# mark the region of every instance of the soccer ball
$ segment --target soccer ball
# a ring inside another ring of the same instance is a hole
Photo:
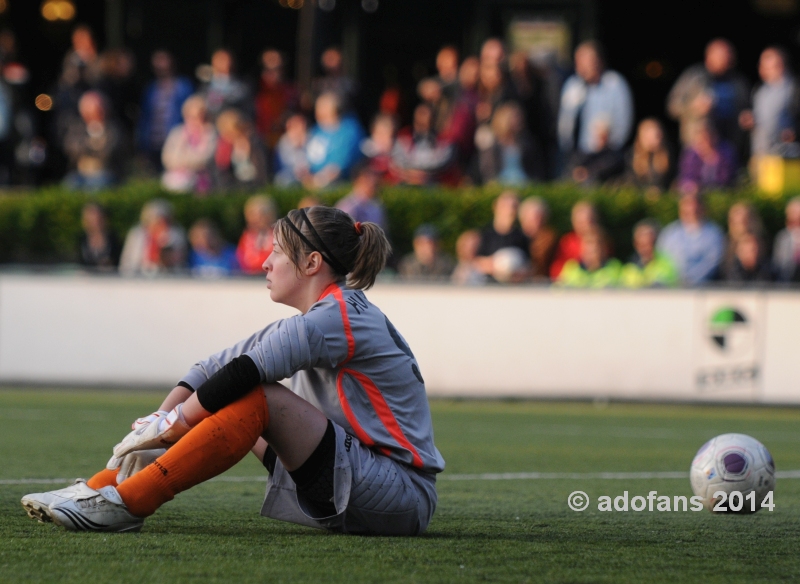
[[[709,510],[715,512],[732,512],[745,513],[757,511],[763,506],[770,508],[773,504],[771,492],[775,489],[775,467],[771,454],[759,441],[747,435],[732,433],[721,435],[711,439],[699,449],[691,464],[690,477],[693,492],[702,499],[703,505]]]

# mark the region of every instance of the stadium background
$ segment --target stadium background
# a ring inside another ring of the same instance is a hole
[[[29,521],[18,502],[23,494],[62,486],[95,472],[134,419],[156,408],[166,388],[193,360],[246,334],[276,315],[261,281],[206,281],[178,278],[128,280],[77,275],[72,267],[4,265],[0,277],[0,554],[0,582],[298,582],[548,581],[553,582],[785,582],[799,579],[800,503],[800,408],[786,406],[799,400],[796,347],[800,345],[800,294],[790,290],[569,291],[527,286],[473,290],[380,283],[372,293],[419,353],[432,392],[441,396],[430,400],[438,445],[449,465],[439,480],[439,509],[425,537],[411,539],[338,537],[257,517],[266,471],[250,457],[223,476],[180,496],[151,519],[139,536],[71,535]],[[313,49],[298,55],[297,33],[302,12],[272,0],[73,0],[80,18],[97,32],[101,46],[131,46],[142,64],[154,48],[166,45],[178,54],[182,71],[190,76],[216,46],[230,45],[240,57],[242,69],[254,68],[265,37],[288,55],[295,71],[300,60],[317,64],[322,48],[336,42],[344,46],[348,69],[362,80],[365,104],[373,104],[387,82],[398,82],[411,97],[417,79],[434,71],[433,58],[442,43],[454,43],[468,55],[489,35],[504,36],[514,17],[542,16],[566,22],[572,42],[596,37],[606,44],[610,63],[627,77],[636,95],[636,116],[664,115],[664,97],[680,71],[699,59],[707,39],[724,34],[740,49],[740,67],[753,81],[757,56],[764,45],[778,43],[799,57],[800,1],[765,0],[645,2],[580,1],[378,0],[380,9],[369,14],[357,0],[338,0],[334,12],[317,11]],[[687,470],[695,452],[708,438],[727,432],[751,433],[769,447],[779,469],[776,512],[729,518],[705,513],[574,513],[566,505],[568,494],[580,488],[591,496],[633,494],[691,495]],[[83,195],[46,191],[34,197],[4,200],[0,241],[47,259],[70,255]],[[57,76],[73,23],[46,22],[40,17],[41,1],[0,0],[0,24],[13,26],[30,65],[32,93],[47,92]],[[232,233],[241,231],[241,194],[232,214],[218,200],[175,199],[184,220],[208,211]],[[122,230],[133,224],[145,196],[133,185],[102,196],[116,197]],[[606,218],[620,216],[625,232],[644,209],[640,197],[632,213],[622,197],[603,211]],[[774,201],[748,193],[772,226],[780,225],[786,197]],[[544,190],[563,223],[578,194]],[[646,210],[665,221],[674,219],[674,200],[666,197]],[[745,402],[738,405],[628,403],[632,400]],[[439,192],[424,210],[466,204]],[[476,216],[488,220],[491,191],[478,196]],[[726,194],[712,195],[718,222],[727,210]],[[464,395],[516,397],[509,400],[460,400]],[[287,208],[296,199],[284,193],[278,203]],[[386,197],[399,200],[410,193],[401,189]],[[6,247],[0,258],[20,251]]]

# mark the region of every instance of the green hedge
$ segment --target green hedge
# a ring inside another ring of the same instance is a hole
[[[75,193],[56,186],[29,192],[0,194],[0,262],[43,263],[71,262],[77,259],[81,207],[90,200],[97,200],[108,209],[112,228],[122,239],[130,227],[136,224],[143,203],[157,197],[168,199],[174,205],[178,221],[187,228],[198,218],[205,217],[215,221],[229,241],[236,242],[244,225],[242,209],[249,193],[233,193],[200,198],[167,193],[156,183],[134,183],[95,194]],[[452,252],[457,235],[468,228],[479,228],[491,221],[491,203],[499,192],[498,188],[467,188],[461,189],[398,187],[388,187],[380,194],[389,216],[390,236],[399,256],[410,251],[413,231],[422,223],[432,223],[441,231],[444,248]],[[631,228],[640,218],[651,217],[665,224],[677,218],[676,197],[670,193],[659,197],[646,196],[633,190],[583,189],[567,184],[532,185],[518,191],[521,196],[539,195],[551,205],[553,225],[562,233],[569,230],[570,209],[577,200],[586,199],[594,201],[600,210],[602,221],[613,239],[616,255],[624,259],[631,251]],[[708,197],[709,216],[724,227],[728,208],[734,202],[744,200],[755,205],[763,221],[770,240],[783,225],[785,204],[790,195],[767,197],[749,189],[731,192],[712,193]],[[265,189],[276,202],[281,214],[293,208],[306,193],[302,189]],[[323,202],[330,205],[347,193],[346,187],[319,195]]]

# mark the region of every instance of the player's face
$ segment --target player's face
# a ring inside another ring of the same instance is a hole
[[[271,299],[275,302],[294,306],[293,300],[299,298],[304,282],[302,277],[282,247],[278,239],[273,234],[273,250],[262,266],[266,274],[266,280]]]

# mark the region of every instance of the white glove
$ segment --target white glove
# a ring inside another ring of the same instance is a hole
[[[122,457],[112,456],[108,462],[106,468],[112,470],[119,469],[116,480],[119,485],[124,481],[140,471],[166,452],[166,449],[160,448],[159,449],[141,450],[132,452]]]
[[[163,417],[129,433],[122,441],[114,447],[114,457],[121,458],[132,451],[147,450],[157,448],[167,448],[174,444],[183,436],[191,430],[182,413],[182,404],[180,404],[166,416]]]
[[[168,416],[169,412],[160,410],[141,418],[136,419],[131,426],[132,430],[138,430],[148,425],[154,421],[157,421]]]

